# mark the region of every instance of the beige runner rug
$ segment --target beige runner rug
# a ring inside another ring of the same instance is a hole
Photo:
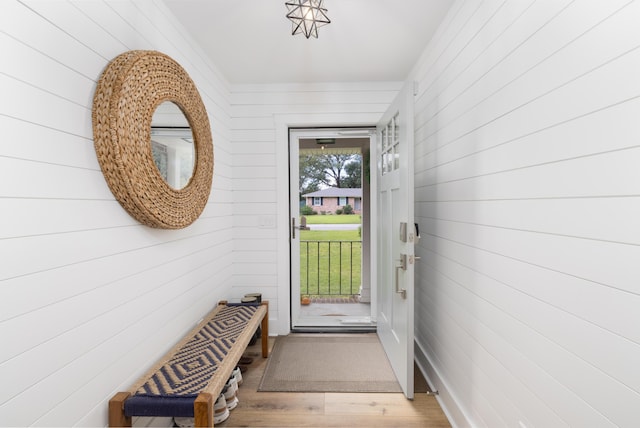
[[[292,334],[287,336],[279,336],[276,340],[259,387],[257,391],[308,392],[402,392],[377,335],[368,334],[324,335],[323,334],[305,335]]]

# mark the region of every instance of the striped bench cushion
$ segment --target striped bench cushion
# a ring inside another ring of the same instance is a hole
[[[250,335],[255,331],[260,320],[253,319],[260,306],[244,304],[229,304],[219,307],[211,319],[205,324],[173,353],[171,358],[158,366],[124,403],[125,416],[193,416],[193,403],[199,393],[206,390],[215,374],[223,364],[231,364],[235,366],[236,362],[224,361],[241,335],[250,323],[254,324]],[[238,353],[238,359],[244,349]]]

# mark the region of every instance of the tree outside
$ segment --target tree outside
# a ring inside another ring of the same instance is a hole
[[[329,187],[346,188],[361,188],[361,179],[362,157],[360,154],[313,154],[301,154],[299,161],[300,170],[299,185],[300,195],[314,192],[321,189]]]

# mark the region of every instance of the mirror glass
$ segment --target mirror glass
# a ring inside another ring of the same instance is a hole
[[[153,114],[151,128],[151,147],[154,161],[161,175],[167,184],[173,188],[179,190],[187,186],[194,172],[195,158],[195,146],[190,126],[184,114],[176,104],[168,100],[159,105]]]

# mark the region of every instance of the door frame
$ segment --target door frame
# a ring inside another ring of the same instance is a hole
[[[374,127],[381,115],[380,113],[328,113],[324,114],[274,114],[276,137],[276,184],[277,188],[276,207],[276,222],[277,236],[276,240],[277,272],[277,307],[270,310],[270,330],[277,335],[285,335],[291,333],[291,268],[289,254],[290,237],[289,176],[289,128],[325,128]],[[376,252],[377,230],[373,226],[371,232],[372,247],[371,258],[372,270],[376,263]],[[374,174],[372,174],[371,189],[372,194],[377,189]],[[372,287],[377,286],[375,272],[372,272]],[[371,224],[376,224],[376,214],[372,212]],[[372,147],[371,159],[375,159],[375,147]],[[372,199],[372,205],[377,200]]]
[[[367,205],[366,214],[362,216],[363,221],[362,228],[363,232],[361,253],[363,264],[363,280],[368,282],[369,288],[369,302],[370,310],[368,316],[371,323],[362,323],[359,316],[334,316],[300,317],[299,292],[295,292],[300,282],[294,276],[294,271],[299,273],[299,253],[294,246],[299,244],[299,233],[300,217],[298,211],[298,201],[297,194],[298,176],[294,176],[300,164],[292,165],[299,160],[300,140],[304,139],[327,138],[346,141],[351,139],[356,140],[368,139],[367,147],[371,159],[371,151],[375,152],[375,127],[371,126],[345,127],[332,127],[315,127],[289,128],[289,170],[290,178],[289,193],[290,221],[295,221],[296,229],[290,223],[290,235],[294,232],[298,240],[291,237],[290,256],[290,303],[291,329],[297,331],[334,331],[338,332],[351,331],[375,331],[377,299],[375,269],[375,265],[371,257],[376,247],[373,241],[378,236],[371,226],[376,224],[371,218],[377,216],[375,202],[376,198],[375,189],[376,177],[372,177],[365,187],[363,175],[363,194],[362,203]],[[365,146],[362,151],[363,167],[364,163]],[[336,142],[336,147],[341,147],[340,143]]]

